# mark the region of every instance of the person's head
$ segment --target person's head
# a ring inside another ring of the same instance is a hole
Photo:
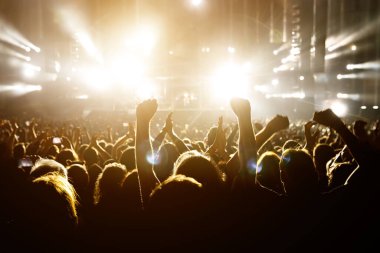
[[[26,153],[26,149],[24,143],[19,143],[15,145],[13,149],[13,156],[16,161],[24,157]]]
[[[87,171],[83,165],[77,164],[71,164],[67,169],[68,178],[70,183],[74,186],[75,190],[79,193],[84,191],[84,190],[88,188],[89,182],[89,176]]]
[[[156,186],[150,195],[148,206],[148,209],[152,214],[157,216],[161,219],[175,222],[179,220],[184,220],[189,221],[189,219],[196,217],[196,213],[202,208],[202,184],[197,181],[193,178],[182,175],[176,175],[170,177],[160,184]]]
[[[329,160],[335,156],[335,152],[333,148],[330,145],[326,144],[319,144],[314,148],[313,153],[313,157],[315,166],[317,170],[318,174],[322,174],[326,175],[326,165]]]
[[[295,140],[288,140],[283,144],[282,148],[282,152],[283,152],[288,149],[297,149],[301,147],[301,145]]]
[[[280,170],[281,180],[283,184],[285,192],[289,196],[299,196],[311,194],[315,194],[318,190],[318,177],[314,167],[313,161],[310,155],[306,151],[302,150],[291,149],[287,149],[282,155],[280,162]]]
[[[123,182],[122,187],[123,194],[125,197],[126,205],[128,209],[128,210],[135,211],[140,211],[142,206],[140,194],[140,187],[137,169],[135,169],[130,172],[127,175]]]
[[[70,161],[74,161],[78,160],[78,158],[75,152],[71,149],[65,149],[61,151],[60,151],[56,157],[56,161],[64,165],[65,166],[69,165],[68,163],[69,159]]]
[[[95,205],[104,200],[110,202],[113,198],[117,199],[121,193],[121,187],[124,180],[127,174],[127,170],[126,170],[125,166],[119,163],[113,163],[106,165],[103,171],[99,176],[96,182],[94,195],[94,199]]]
[[[155,173],[158,178],[161,182],[165,180],[170,176],[173,174],[173,170],[175,161],[176,161],[179,156],[179,153],[175,145],[171,143],[164,143],[159,149],[156,156],[156,164],[154,168]]]
[[[62,164],[50,159],[46,159],[42,158],[42,159],[37,160],[31,169],[30,174],[32,178],[38,178],[38,177],[52,173],[57,173],[64,177],[65,178],[67,178],[67,171],[65,167]]]
[[[122,152],[120,159],[120,163],[124,165],[128,171],[131,171],[136,168],[135,163],[135,149],[134,147],[130,147],[126,149]]]
[[[210,189],[220,189],[224,183],[225,176],[220,170],[216,164],[209,158],[196,151],[187,151],[179,156],[174,166],[174,175],[179,175],[179,174],[194,178],[196,180],[202,184],[205,188]]]
[[[31,205],[27,215],[29,216],[32,223],[31,226],[35,231],[32,236],[42,236],[47,240],[46,244],[52,243],[51,240],[56,241],[67,240],[67,238],[72,238],[73,233],[78,222],[78,218],[76,208],[77,203],[75,190],[65,177],[58,173],[48,173],[50,174],[43,175],[33,180],[31,191]],[[41,240],[42,238],[37,238]]]
[[[263,154],[260,157],[257,163],[258,170],[257,171],[257,179],[260,183],[262,185],[275,191],[279,193],[283,193],[283,188],[280,177],[280,172],[279,168],[280,158],[277,154],[273,152],[268,151]]]
[[[99,160],[98,153],[96,149],[92,147],[90,147],[86,149],[83,154],[83,157],[86,163],[86,165],[90,166],[91,165],[97,163]]]
[[[51,145],[48,149],[46,155],[52,157],[56,158],[59,153],[59,149],[58,146],[54,145]]]
[[[84,152],[88,147],[90,145],[86,144],[82,144],[79,148],[77,154],[78,154],[78,158],[82,161],[84,161]]]

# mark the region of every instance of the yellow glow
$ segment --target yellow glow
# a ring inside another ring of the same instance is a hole
[[[150,55],[157,42],[157,31],[153,27],[146,25],[142,25],[138,27],[134,33],[127,35],[125,42],[125,44],[129,50],[137,50],[145,55]]]
[[[83,74],[84,82],[95,91],[103,91],[107,89],[108,84],[109,80],[109,76],[107,72],[103,71],[100,69],[87,69],[89,70],[85,70]]]
[[[244,71],[244,67],[236,64],[232,62],[227,62],[229,63],[224,64],[217,69],[211,79],[212,94],[218,99],[227,100],[231,99],[233,97],[247,97],[249,91],[248,86],[249,88],[249,79],[248,75]]]
[[[338,117],[342,117],[346,115],[347,111],[347,106],[345,104],[341,104],[343,103],[336,101],[338,102],[333,102],[331,105],[331,109]]]
[[[194,6],[200,6],[203,2],[203,0],[191,0],[191,4]]]
[[[122,58],[114,60],[110,71],[112,74],[113,79],[117,82],[121,82],[124,85],[130,87],[134,87],[140,84],[142,80],[143,79],[146,68],[146,67],[143,61],[137,58],[130,57],[125,57],[124,59]]]
[[[139,100],[143,100],[155,97],[154,95],[158,93],[157,92],[156,85],[153,83],[147,80],[146,80],[140,84],[136,89],[136,95]]]
[[[101,61],[101,57],[99,52],[97,48],[95,46],[92,40],[88,34],[83,32],[78,32],[74,34],[77,41],[78,41],[89,55],[93,57],[100,62]]]

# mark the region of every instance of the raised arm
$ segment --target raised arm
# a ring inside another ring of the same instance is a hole
[[[237,98],[231,99],[231,107],[234,113],[237,118],[239,127],[239,149],[238,149],[240,164],[239,178],[239,182],[242,182],[245,186],[249,183],[255,183],[256,175],[257,153],[256,139],[255,136],[251,121],[251,109],[249,101],[245,99]]]
[[[351,153],[357,162],[361,166],[366,166],[371,165],[371,161],[377,158],[371,156],[372,151],[370,147],[364,143],[359,141],[359,139],[350,131],[339,117],[335,115],[331,109],[326,110],[314,113],[313,120],[321,124],[328,126],[336,131],[343,140],[349,149]]]
[[[164,127],[163,127],[158,135],[157,135],[152,144],[153,145],[153,149],[154,153],[156,153],[161,145],[166,135],[167,131],[166,129],[167,129],[169,124],[172,124],[171,115],[172,117],[172,112],[170,112],[167,117]]]
[[[182,139],[179,138],[174,131],[173,126],[173,122],[171,116],[172,116],[171,112],[168,116],[168,117],[166,120],[165,126],[164,128],[166,132],[177,148],[180,154],[185,153],[183,152],[189,151],[189,149],[182,140]]]
[[[136,129],[136,154],[136,167],[138,171],[140,187],[140,192],[142,197],[143,207],[145,202],[146,203],[152,190],[154,189],[155,185],[159,182],[156,177],[153,170],[153,165],[148,161],[153,160],[152,146],[150,139],[150,122],[157,110],[158,105],[155,99],[146,100],[139,104],[136,109],[136,116],[137,120]]]
[[[259,150],[275,133],[280,131],[289,127],[289,120],[287,116],[277,115],[275,117],[271,119],[268,123],[256,136],[256,141],[257,149]]]
[[[318,135],[319,135],[319,131],[318,130],[313,134],[312,135],[311,130],[312,126],[317,124],[317,123],[312,121],[308,121],[304,126],[304,130],[305,134],[306,142],[305,148],[309,153],[311,155],[313,154],[313,150],[317,141]]]

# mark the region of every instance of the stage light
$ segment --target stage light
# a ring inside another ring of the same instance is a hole
[[[352,51],[356,51],[357,50],[357,46],[355,45],[351,45],[351,49]]]
[[[157,37],[158,37],[156,29],[154,27],[147,25],[139,25],[133,33],[128,35],[127,36],[125,40],[125,44],[128,50],[133,51],[137,51],[144,54],[146,56],[150,55],[157,42]]]
[[[75,99],[82,100],[86,100],[90,97],[89,96],[85,94],[83,95],[79,95],[75,97]]]
[[[363,110],[368,109],[366,108],[368,107],[364,106],[359,107]]]
[[[199,5],[203,4],[203,0],[191,0],[191,4],[196,7],[201,6]]]
[[[233,47],[229,46],[227,49],[227,50],[230,54],[234,54],[236,51],[237,50]]]
[[[302,81],[305,79],[304,76],[300,75],[302,76],[299,76],[299,80]]]
[[[373,109],[377,110],[378,108],[379,110],[379,106],[375,105],[374,107],[373,105]]]
[[[88,34],[84,32],[78,32],[76,33],[75,34],[75,38],[77,41],[77,42],[81,44],[81,45],[84,49],[90,56],[95,58],[98,62],[101,62],[102,60],[101,56],[98,50],[94,44],[92,40]]]
[[[279,84],[279,80],[277,79],[273,79],[271,83],[272,83],[273,86],[277,86]]]
[[[337,77],[338,80],[340,80],[344,77],[343,76],[342,74],[338,74]]]
[[[37,91],[41,91],[42,89],[43,88],[39,85],[30,84],[20,83],[13,83],[15,84],[5,85],[1,85],[0,87],[0,91],[1,93],[6,92],[8,92],[13,95],[18,96],[24,95],[31,92]]]
[[[338,117],[342,117],[346,116],[347,112],[347,110],[348,110],[346,105],[340,102],[336,101],[331,104],[331,109]]]
[[[59,73],[61,69],[61,66],[59,62],[57,61],[54,62],[54,67],[56,72]]]
[[[155,97],[155,96],[157,93],[156,85],[153,83],[147,80],[146,80],[136,87],[136,97],[140,100],[144,100]]]
[[[110,80],[109,76],[104,70],[98,69],[94,68],[96,69],[88,69],[83,72],[83,75],[84,81],[89,87],[95,91],[105,91],[107,88]]]
[[[220,66],[214,73],[210,80],[212,89],[211,92],[213,94],[214,98],[223,100],[223,102],[227,101],[233,97],[247,97],[249,91],[248,86],[249,88],[249,79],[248,75],[244,71],[243,66],[239,65],[232,62],[228,62]]]

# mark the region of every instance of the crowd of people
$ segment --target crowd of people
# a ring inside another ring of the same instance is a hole
[[[37,118],[3,118],[0,122],[0,222],[2,251],[7,248],[13,251],[24,250],[46,252],[185,251],[284,251],[303,250],[308,251],[361,250],[378,248],[376,232],[379,225],[378,192],[379,169],[377,162],[380,151],[380,121],[366,122],[362,120],[346,123],[329,109],[315,112],[306,123],[290,123],[287,116],[277,115],[265,123],[259,123],[251,111],[251,104],[247,99],[233,98],[230,105],[236,120],[226,125],[222,116],[215,120],[215,124],[190,127],[176,123],[171,112],[162,123],[156,123],[157,101],[153,99],[142,101],[136,108],[136,119],[127,124],[110,122],[76,120],[60,122]]]

